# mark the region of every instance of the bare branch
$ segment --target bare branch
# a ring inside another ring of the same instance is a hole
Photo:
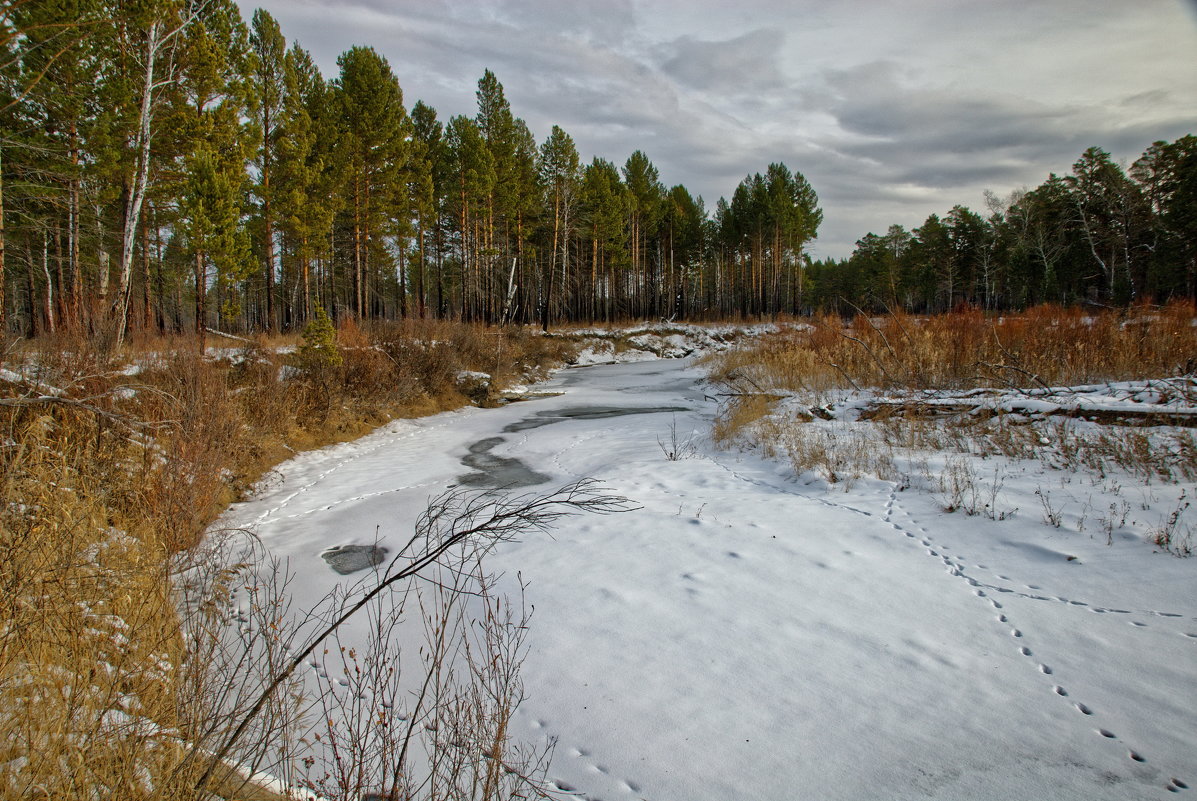
[[[197,791],[204,792],[218,766],[224,763],[230,752],[281,685],[288,680],[325,639],[387,589],[437,563],[452,549],[461,544],[476,544],[483,552],[526,532],[547,530],[561,518],[583,512],[605,514],[632,510],[636,507],[624,497],[603,492],[595,479],[582,479],[546,495],[501,496],[491,493],[446,492],[432,500],[416,524],[416,534],[408,544],[424,541],[422,549],[413,555],[406,546],[388,566],[376,586],[342,611],[293,656],[265,687],[234,730],[211,756],[208,766],[196,784]]]

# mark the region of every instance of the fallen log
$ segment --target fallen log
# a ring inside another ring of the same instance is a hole
[[[1031,400],[1024,402],[1014,399],[1007,400],[999,404],[990,404],[953,400],[877,399],[860,408],[858,416],[860,420],[873,420],[897,417],[916,419],[932,419],[950,417],[969,417],[982,420],[1012,415],[1021,415],[1033,419],[1056,417],[1083,419],[1110,425],[1167,425],[1189,427],[1197,427],[1197,408],[1168,408],[1157,406],[1134,407],[1129,405],[1109,407],[1086,404],[1057,404]]]

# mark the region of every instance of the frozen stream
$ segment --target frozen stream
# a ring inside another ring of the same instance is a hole
[[[549,775],[561,789],[598,799],[1093,799],[1170,798],[1197,783],[1197,561],[1160,556],[1136,541],[1114,544],[1047,527],[1028,513],[1003,522],[944,514],[931,496],[879,481],[860,481],[848,492],[796,483],[785,465],[711,447],[707,436],[716,406],[697,369],[683,362],[654,361],[566,370],[544,387],[562,394],[490,410],[472,409],[389,425],[359,441],[303,455],[279,468],[279,479],[254,499],[231,509],[224,522],[249,526],[302,577],[296,601],[318,597],[343,578],[320,555],[331,547],[354,546],[336,558],[369,566],[373,550],[400,545],[427,499],[452,485],[550,490],[578,478],[593,476],[643,508],[628,514],[571,518],[553,533],[504,546],[490,563],[514,589],[518,570],[536,609],[523,677],[529,695],[511,729],[517,739],[558,742]],[[666,459],[658,440],[669,444],[672,425],[681,440],[695,432],[695,452],[679,462]]]

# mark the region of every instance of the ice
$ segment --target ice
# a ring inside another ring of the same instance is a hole
[[[597,478],[641,508],[622,515],[568,518],[550,536],[532,535],[502,546],[490,559],[508,593],[527,583],[526,600],[535,607],[523,676],[528,697],[510,726],[517,739],[558,743],[548,776],[559,786],[592,798],[706,799],[765,798],[1117,799],[1170,797],[1169,786],[1197,785],[1197,559],[1174,559],[1136,538],[1104,538],[1047,526],[1031,508],[1042,473],[1012,470],[1004,489],[1025,511],[1005,521],[945,513],[932,494],[865,477],[846,490],[799,484],[787,466],[746,452],[716,450],[706,437],[718,408],[692,362],[655,360],[566,370],[536,390],[562,394],[488,410],[472,409],[389,426],[359,441],[300,456],[279,468],[283,480],[229,511],[221,525],[253,525],[266,545],[305,579],[295,586],[295,604],[313,603],[340,580],[320,558],[325,549],[353,540],[392,549],[404,543],[427,498],[456,483],[499,486],[502,480],[461,477],[462,463],[484,476],[527,470],[545,491],[582,477]],[[692,457],[671,462],[661,445],[673,430],[694,442]],[[351,621],[342,643],[366,637]]]

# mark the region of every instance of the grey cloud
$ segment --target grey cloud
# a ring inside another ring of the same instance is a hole
[[[485,68],[495,70],[516,113],[542,141],[554,123],[573,135],[583,161],[597,155],[621,165],[634,149],[643,149],[659,168],[665,184],[683,183],[711,207],[746,175],[779,160],[805,175],[819,194],[827,217],[815,252],[843,257],[869,229],[920,224],[930,212],[944,213],[957,202],[978,207],[984,187],[1003,193],[1042,181],[1050,171],[1066,172],[1085,147],[1096,144],[1132,161],[1153,139],[1172,139],[1191,131],[1197,121],[1183,102],[1192,92],[1183,84],[1153,86],[1150,81],[1107,82],[1094,93],[1078,93],[1063,107],[1053,100],[1040,103],[1019,82],[1002,94],[1004,71],[1050,70],[1052,61],[1014,64],[992,43],[972,38],[974,29],[991,28],[1002,45],[1066,28],[1058,23],[1082,14],[1083,0],[1020,1],[1020,23],[980,0],[963,1],[971,16],[947,12],[940,2],[920,0],[902,8],[854,1],[834,7],[806,0],[749,0],[736,10],[683,0],[477,0],[350,0],[257,0],[277,14],[286,36],[310,48],[329,77],[335,77],[335,55],[354,44],[372,45],[389,58],[409,104],[421,98],[445,117],[475,113],[475,84]],[[1095,0],[1104,12],[1088,16],[1088,24],[1120,32],[1132,18],[1113,0]],[[898,38],[916,31],[939,50],[910,44],[926,59],[910,58],[893,46],[891,26],[904,23]],[[965,58],[992,65],[983,85],[953,68]],[[892,60],[852,65],[867,43]],[[1158,28],[1126,30],[1141,39]],[[942,34],[954,25],[961,42]]]
[[[630,0],[604,0],[598,3],[587,0],[540,0],[536,3],[525,0],[501,0],[497,5],[504,21],[521,28],[539,30],[580,37],[593,42],[616,44],[634,35],[636,16]]]
[[[731,39],[720,41],[703,41],[684,35],[663,48],[662,70],[680,82],[694,89],[722,92],[730,90],[740,92],[782,88],[784,82],[779,63],[779,55],[785,40],[785,34],[778,29],[761,28]]]
[[[1145,129],[1157,129],[1160,124],[1140,125],[1131,114],[1116,114],[1111,108],[1077,104],[1066,108],[1044,107],[1025,99],[1001,96],[962,96],[943,88],[912,88],[903,85],[884,64],[851,72],[828,75],[827,83],[837,95],[829,107],[848,136],[834,149],[861,162],[857,169],[868,167],[884,192],[886,183],[911,184],[937,189],[963,188],[987,183],[1002,184],[1020,180],[1041,181],[1046,175],[1037,175],[1045,164],[1070,164],[1084,148],[1094,144],[1114,149],[1140,141]]]

